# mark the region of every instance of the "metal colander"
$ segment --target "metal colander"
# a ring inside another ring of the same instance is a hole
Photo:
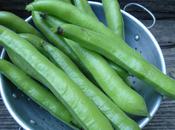
[[[1,90],[1,94],[4,102],[8,110],[13,117],[24,129],[37,130],[72,130],[70,128],[60,121],[56,119],[26,96],[19,90],[8,80],[2,75],[0,79]],[[145,26],[138,20],[126,12],[122,11],[123,16],[125,25],[125,39],[128,44],[142,54],[144,58],[152,64],[159,68],[162,72],[166,73],[165,64],[161,50],[157,42],[153,36]],[[130,76],[130,80],[134,87],[144,98],[146,102],[150,115],[150,117],[131,117],[138,122],[141,128],[143,128],[153,116],[157,110],[161,102],[162,96],[156,92],[148,85],[139,80],[133,76]],[[96,2],[90,2],[91,6],[98,17],[102,22],[106,23],[105,21],[104,12],[101,4]],[[1,58],[7,58],[5,51],[4,49],[1,54]],[[30,16],[26,21],[30,22],[32,25],[32,19]]]

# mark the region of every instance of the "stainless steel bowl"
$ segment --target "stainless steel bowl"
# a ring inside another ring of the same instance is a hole
[[[2,75],[0,78],[1,91],[1,95],[6,106],[8,110],[13,117],[24,129],[46,130],[57,130],[55,129],[64,130],[69,130],[71,129],[60,121],[51,116],[50,114],[41,108],[36,104],[32,101],[20,91],[8,80]],[[163,73],[166,73],[165,64],[162,52],[157,42],[154,37],[150,32],[141,22],[131,15],[124,11],[122,11],[123,16],[125,25],[125,30],[126,40],[128,44],[142,54],[144,58],[152,64],[159,68]],[[146,102],[150,115],[150,117],[132,117],[138,122],[140,127],[143,128],[151,119],[154,115],[158,108],[162,99],[162,96],[153,90],[150,86],[135,78],[131,76],[130,78],[135,88],[144,98]],[[102,22],[106,23],[105,21],[104,12],[101,4],[96,2],[90,2],[91,6],[98,17]],[[1,54],[1,58],[7,58],[5,51],[4,49]],[[31,16],[25,21],[32,23]]]

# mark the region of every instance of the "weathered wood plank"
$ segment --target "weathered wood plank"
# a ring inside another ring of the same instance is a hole
[[[19,126],[14,120],[9,113],[4,105],[3,101],[2,100],[1,98],[0,100],[0,130],[18,130]]]
[[[158,111],[154,117],[151,121],[144,129],[145,130],[174,130],[175,128],[175,117],[174,119],[175,111],[175,101],[169,100],[167,99],[162,102],[160,107]]]
[[[173,48],[169,48],[163,49],[163,52],[165,59],[166,66],[167,70],[167,74],[171,76],[171,77],[175,79],[175,47]]]
[[[174,0],[119,0],[122,10],[124,6],[129,3],[133,2],[138,3],[144,6],[150,10],[155,15],[157,19],[174,19],[175,17],[175,4]],[[150,16],[145,13],[144,12],[144,11],[138,8],[137,8],[132,7],[128,10],[137,17],[139,18],[146,19],[150,19]],[[94,1],[100,1],[101,3],[101,0],[91,0]]]
[[[175,31],[175,21],[173,20],[158,20],[155,25],[156,26],[152,28],[151,31],[159,43],[160,46],[163,47],[174,47],[175,45],[175,35],[174,37]],[[146,21],[147,24],[149,22],[150,24],[150,21]]]

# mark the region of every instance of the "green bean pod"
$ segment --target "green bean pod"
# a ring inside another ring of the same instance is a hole
[[[36,35],[40,37],[42,37],[40,33],[32,26],[19,17],[9,12],[5,12],[3,11],[1,12],[0,13],[0,21],[1,21],[0,23],[10,29],[16,32],[17,33],[28,33]],[[23,60],[21,63],[20,57],[14,53],[12,53],[14,52],[9,50],[7,51],[10,58],[14,61],[20,63],[18,64],[23,64],[23,68],[25,68],[24,70],[33,74],[37,77],[38,75],[34,72],[36,71],[32,71],[30,66],[28,66]],[[12,22],[10,21],[14,20],[17,22]]]
[[[6,26],[7,27],[13,30],[18,33],[29,33],[34,34],[40,37],[42,37],[42,35],[32,26],[19,17],[14,14],[10,12],[4,11],[0,11],[0,25]]]
[[[112,34],[115,38],[115,36],[112,32],[112,31],[107,28],[101,23],[99,22],[95,19],[91,15],[83,13],[79,10],[73,6],[69,4],[69,5],[65,3],[60,1],[54,2],[49,1],[45,0],[46,1],[41,1],[32,3],[26,7],[29,10],[34,10],[43,11],[55,16],[56,16],[61,19],[69,22],[72,23],[88,28],[98,32],[105,33],[105,34],[111,36]],[[52,32],[46,33],[45,31],[44,34],[46,34],[46,37],[53,33]],[[120,69],[120,67],[116,65],[117,66],[113,69],[119,70],[115,68],[118,68]],[[34,20],[35,19],[35,15],[33,15]],[[80,63],[80,61],[75,62],[78,63]],[[88,22],[83,22],[86,21],[87,21],[88,18]],[[40,22],[37,23],[41,23],[41,20]],[[50,41],[52,42],[51,39]],[[82,68],[84,68],[83,66]],[[122,73],[121,75],[123,75]]]
[[[131,82],[129,78],[130,74],[127,72],[129,71],[127,71],[115,64],[109,60],[107,61],[111,64],[110,65],[117,73],[125,82],[128,86],[132,87],[133,90],[134,88],[134,87]]]
[[[35,28],[25,21],[19,17],[9,12],[4,11],[0,11],[0,24],[5,26],[13,30],[14,31],[16,31],[18,33],[30,33],[36,35],[40,37],[43,37]],[[16,60],[20,61],[18,56],[13,53],[14,52],[8,51],[8,55],[9,53],[11,58],[13,57],[13,59],[18,59]],[[59,102],[54,104],[59,104],[60,102],[60,108],[65,108],[64,112],[63,110],[63,115],[65,110],[66,111],[68,112],[64,106],[61,102],[57,101],[57,102]],[[58,117],[58,113],[59,111],[57,111],[58,112],[54,114]],[[30,71],[30,67],[28,68],[26,67],[28,71]],[[75,125],[76,123],[75,119],[74,121],[73,121]],[[10,22],[13,21],[14,21],[15,19],[15,22]],[[58,107],[56,108],[59,110]],[[21,64],[23,64],[22,61]],[[54,106],[53,104],[52,106]],[[62,120],[64,120],[63,118]],[[10,54],[11,53],[13,54]]]
[[[5,50],[7,51],[9,58],[10,56],[10,59],[14,64],[19,66],[22,67],[23,65],[22,71],[26,73],[30,74],[34,77],[36,78],[34,79],[37,79],[37,75],[38,76],[36,72],[23,60],[22,60],[20,56],[19,56],[15,53],[14,52],[7,49]],[[80,128],[81,128],[81,125],[77,123],[76,119],[73,118],[71,122],[71,127],[76,126],[77,128],[75,129]],[[64,105],[65,104],[62,104],[57,98],[58,102],[60,102],[60,106],[61,108],[65,108],[65,111],[69,111],[68,110]],[[60,120],[65,121],[63,119]],[[69,113],[70,115],[70,112]]]
[[[65,23],[65,22],[62,21],[52,16],[46,15],[45,19],[44,20],[46,24],[47,22],[47,24],[52,30],[53,32],[54,30],[57,31],[57,28],[61,25]],[[126,81],[129,86],[131,86],[131,85],[128,80],[128,76],[129,76],[128,72],[119,66],[110,61],[108,61],[110,65],[117,73],[118,74],[122,77],[122,79]],[[84,70],[87,70],[85,69],[87,68],[83,67]],[[81,62],[80,60],[79,62]],[[83,66],[82,64],[81,66]],[[86,73],[88,73],[87,71]],[[94,80],[93,78],[92,80]]]
[[[43,45],[46,41],[45,41],[39,37],[35,35],[26,33],[22,33],[24,34],[19,34],[19,36],[23,38],[29,42],[36,48],[38,49],[36,50],[38,50],[51,61],[54,63],[54,62],[50,57],[50,56],[47,51],[44,50]],[[10,54],[9,56],[12,60],[12,61],[16,62],[19,61],[19,62],[21,61],[17,60],[21,58],[19,57],[14,54]],[[29,69],[31,68],[26,68],[25,70],[31,71],[33,71]],[[22,63],[18,63],[16,64],[20,64]],[[28,67],[28,65],[26,66]],[[29,71],[28,73],[30,73]]]
[[[77,65],[78,65],[78,66],[85,75],[86,73],[86,76],[94,82],[94,80],[91,75],[81,62],[72,49],[72,47],[71,49],[65,41],[64,43],[66,44],[63,44],[62,48],[58,46],[55,45],[60,43],[59,42],[58,35],[53,32],[53,29],[57,29],[57,27],[64,23],[64,22],[61,21],[56,19],[55,17],[47,15],[44,16],[44,18],[41,17],[38,12],[33,12],[33,18],[36,25],[40,30],[47,38],[50,42],[55,43],[54,45],[62,51],[71,58],[73,62]],[[53,28],[52,29],[51,25],[56,25],[56,28]],[[62,40],[63,38],[59,36]]]
[[[103,113],[108,119],[112,122],[116,129],[125,130],[129,128],[129,129],[138,130],[140,129],[136,123],[128,117],[105,95],[94,85],[84,76],[81,72],[73,63],[69,58],[56,48],[51,45],[47,44],[44,44],[43,46],[45,50],[46,51],[47,51],[59,67],[63,69],[67,74],[80,88],[85,94],[85,95],[89,97]],[[121,121],[125,120],[124,121],[124,122]]]
[[[81,47],[77,44],[76,43],[72,44],[72,42],[68,40],[67,41],[68,45],[73,49],[77,56],[86,68],[91,74],[95,80],[100,86],[121,109],[131,114],[136,115],[146,116],[147,115],[147,111],[145,103],[142,97],[139,95],[125,84],[121,78],[115,72],[109,65],[102,56],[99,55],[85,49]],[[52,22],[52,26],[54,26],[54,28],[58,27],[60,22],[60,26],[62,25],[61,21],[56,23]],[[121,99],[121,94],[119,95],[117,94],[123,91],[123,96]],[[129,101],[128,99],[129,95],[131,97]],[[137,109],[136,110],[135,105],[137,105]],[[122,71],[122,77],[123,75],[124,77],[123,73]],[[125,79],[127,79],[126,76]],[[57,30],[59,29],[54,29]],[[119,71],[120,72],[121,74],[121,71]],[[107,77],[108,75],[108,79]]]
[[[95,19],[98,20],[96,16],[88,3],[88,0],[73,0],[76,7],[81,11],[83,11],[83,13],[86,13]]]
[[[118,75],[109,65],[105,59],[101,56],[85,49],[78,45],[79,44],[74,43],[75,45],[70,44],[73,42],[67,40],[68,45],[73,49],[77,56],[86,68],[91,74],[95,80],[100,86],[107,94],[120,108],[126,112],[135,115],[147,116],[147,111],[145,103],[142,97],[126,85],[123,81]],[[54,28],[58,27],[59,25],[57,25],[52,22]],[[122,94],[117,94],[121,92],[122,90],[123,96]],[[131,97],[129,101],[128,99],[129,95]],[[136,103],[137,105],[137,110],[135,107]],[[63,24],[62,22],[60,25],[60,26]],[[122,99],[121,96],[121,95],[122,95]]]
[[[11,61],[26,73],[29,75],[30,75],[34,78],[36,79],[40,78],[40,75],[27,63],[29,62],[27,62],[21,58],[18,54],[11,50],[7,48],[5,48],[9,57]],[[43,82],[45,83],[43,84],[47,87],[49,84],[45,81],[44,77],[43,79],[40,79],[43,81],[38,81],[42,83]]]
[[[74,4],[80,9],[78,10],[84,11],[82,12],[86,13],[95,19],[98,20],[96,16],[89,5],[87,1],[88,0],[74,0]],[[131,86],[130,82],[128,80],[128,76],[129,76],[128,72],[119,66],[111,62],[109,62],[111,67],[121,76],[123,80],[125,80],[128,85]],[[56,25],[57,27],[55,29],[64,23],[65,22],[63,22],[52,16],[47,15],[46,14],[45,19],[44,21],[50,26]],[[83,66],[82,68],[85,70],[85,69]],[[88,73],[87,71],[86,73]]]
[[[153,65],[149,63],[137,52],[133,49],[128,46],[121,38],[116,36],[116,38],[110,37],[107,36],[100,33],[95,32],[78,26],[67,24],[63,24],[61,30],[61,34],[68,38],[72,39],[76,41],[81,41],[80,44],[86,48],[92,50],[101,54],[107,58],[113,61],[113,62],[122,66],[129,72],[130,72],[142,80],[146,82],[152,86],[156,90],[162,94],[172,98],[175,99],[175,80],[174,80],[161,72],[160,70]]]
[[[123,80],[128,82],[128,77],[129,75],[127,71],[117,65],[110,61],[108,61],[110,65],[117,73]]]
[[[91,73],[93,76],[93,77],[97,82],[103,90],[119,107],[124,111],[131,114],[136,115],[143,116],[147,116],[147,109],[144,101],[142,97],[138,94],[124,82],[114,70],[112,69],[104,58],[96,53],[93,52],[81,47],[76,43],[71,41],[69,41],[69,46],[71,46],[74,51],[79,57],[82,62]]]
[[[121,36],[123,36],[119,34],[123,34],[123,19],[121,15],[120,8],[118,3],[114,3],[118,1],[116,0],[111,0],[108,1],[108,2],[104,0],[103,3],[105,7],[105,12],[108,18],[107,18],[109,28],[113,30],[117,35]],[[97,20],[98,20],[96,16],[90,6],[87,0],[74,0],[74,4],[82,11],[85,13],[86,13]],[[127,71],[115,64],[110,61],[107,61],[111,64],[110,65],[122,78],[124,80],[130,85],[129,80],[128,82],[128,77],[129,75]],[[55,22],[51,22],[51,19],[50,21],[52,26],[55,24],[58,26],[64,23],[60,23],[59,20],[58,19],[54,19]],[[110,1],[113,4],[117,4],[115,5],[111,5],[111,7],[109,2]],[[113,19],[112,14],[115,16]],[[116,11],[110,11],[114,9]],[[57,20],[59,23],[55,23]],[[106,8],[110,8],[109,10]],[[114,12],[115,12],[114,15],[113,12]],[[109,5],[110,7],[108,7]]]
[[[83,13],[78,9],[72,5],[61,1],[51,1],[43,0],[45,1],[40,1],[32,2],[31,4],[27,5],[26,9],[29,11],[41,11],[49,14],[50,15],[54,16],[64,21],[68,22],[84,27],[91,29],[95,31],[103,33],[109,36],[113,35],[114,37],[114,33],[111,30],[104,26],[104,24],[98,21],[91,16],[85,13]],[[85,22],[86,21],[88,22]]]
[[[77,59],[77,58],[72,50],[68,46],[63,38],[59,36],[54,34],[50,29],[44,22],[42,17],[40,16],[39,12],[34,12],[33,11],[32,16],[34,23],[36,26],[43,34],[48,40],[60,49],[72,58],[74,62],[75,61],[78,62]]]
[[[120,4],[119,6],[118,0],[102,0],[104,10],[105,14],[108,27],[113,31],[119,36],[123,38],[124,38],[124,24],[122,16],[120,9]]]
[[[5,26],[13,30],[14,31],[16,31],[18,33],[29,33],[33,34],[37,35],[36,34],[41,37],[42,37],[41,34],[38,33],[35,28],[28,23],[23,20],[17,16],[11,13],[2,11],[1,13],[0,11],[0,23]],[[11,59],[14,59],[12,60],[20,63],[21,62],[21,64],[24,64],[23,68],[29,72],[31,71],[31,73],[36,74],[34,75],[38,76],[35,72],[30,69],[31,68],[27,66],[25,62],[23,62],[23,63],[18,59],[20,59],[19,56],[18,56],[9,50],[8,49],[8,53]],[[10,21],[14,20],[17,22],[12,22]]]
[[[85,95],[89,97],[104,114],[108,119],[112,122],[116,129],[123,130],[127,130],[129,127],[130,129],[131,130],[139,130],[139,129],[138,125],[123,112],[121,111],[119,107],[112,102],[104,93],[99,90],[97,86],[96,86],[87,79],[78,68],[71,60],[71,59],[58,49],[53,46],[45,41],[43,41],[41,42],[42,39],[33,35],[29,35],[28,33],[25,37],[29,36],[30,37],[26,38],[31,40],[28,40],[34,42],[32,43],[33,45],[36,44],[43,48],[45,52],[47,52],[50,56],[57,66],[64,70],[67,75],[76,83],[85,94]]]
[[[32,79],[22,71],[14,65],[7,61],[1,59],[0,62],[0,72],[4,75],[11,81],[23,92],[38,104],[41,106],[55,117],[64,121],[64,122],[71,123],[72,121],[72,117],[71,115],[66,109],[61,102],[59,102],[55,96],[48,90]]]
[[[42,18],[40,14],[38,13],[40,12],[33,12],[32,15],[33,20],[38,29],[43,33],[46,38],[58,48],[70,57],[74,63],[78,65],[81,69],[82,71],[88,75],[89,75],[89,73],[82,64],[76,55],[73,51],[67,44],[64,39],[65,38],[63,38],[59,36],[54,33],[53,32],[50,28],[49,24],[54,24],[59,25],[63,24],[58,21],[56,21],[54,17],[50,16],[45,17],[44,15],[45,18]],[[50,22],[48,23],[47,21],[48,21]],[[46,20],[44,19],[48,19]]]
[[[124,23],[122,15],[120,8],[120,6],[118,2],[118,0],[102,0],[104,10],[105,14],[108,27],[114,32],[115,32],[115,34],[124,39]],[[115,65],[117,64],[111,63],[111,65],[116,71],[117,69],[118,74],[126,81],[129,86],[132,86],[128,79],[129,73],[125,70],[124,69],[117,66]]]
[[[47,57],[48,57],[48,55],[46,51],[45,52],[41,45],[43,41],[44,40],[32,34],[26,33],[22,33],[20,34],[19,35],[19,36],[25,39],[31,43],[32,43],[32,45],[36,47],[41,53]]]
[[[34,47],[28,42],[25,40],[19,37],[17,34],[10,30],[2,26],[0,26],[0,37],[1,45],[2,45],[7,49],[14,52],[26,62],[27,62],[30,67],[40,76],[37,80],[44,84],[46,83],[46,85],[53,93],[66,107],[73,116],[78,122],[86,130],[105,130],[103,129],[110,130],[114,130],[109,122],[105,117],[98,109],[89,98],[87,98],[78,86],[70,79],[67,76],[62,70],[57,67],[52,63],[45,57]],[[23,65],[18,66],[22,69]]]
[[[57,29],[57,27],[59,27],[60,25],[64,24],[65,22],[62,21],[53,16],[45,15],[45,17],[43,18],[43,20],[48,27],[52,28],[52,31],[57,31],[53,29]],[[53,27],[53,25],[56,26],[56,27]],[[53,28],[52,27],[53,27]]]

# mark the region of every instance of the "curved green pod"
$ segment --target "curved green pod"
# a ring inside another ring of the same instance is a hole
[[[123,130],[127,130],[128,128],[131,130],[138,130],[140,129],[138,125],[123,112],[121,111],[119,107],[112,102],[105,94],[98,89],[98,87],[91,83],[81,72],[67,56],[59,50],[53,46],[48,44],[44,44],[43,47],[50,55],[57,65],[64,70],[67,74],[80,88],[85,94],[87,96],[92,100],[101,111],[113,124],[116,129]],[[122,122],[120,121],[125,120]]]
[[[50,15],[57,17],[57,18],[67,22],[81,26],[104,34],[109,36],[113,35],[114,37],[114,33],[111,30],[104,26],[104,24],[98,21],[91,16],[87,14],[83,13],[77,8],[70,4],[64,3],[66,2],[58,1],[48,1],[44,0],[46,1],[40,1],[32,2],[31,4],[27,5],[26,9],[29,11],[40,11],[46,13],[48,13]]]
[[[146,116],[147,114],[147,109],[144,101],[142,97],[126,85],[123,81],[114,70],[110,67],[108,63],[103,57],[96,53],[95,53],[83,48],[77,44],[72,42],[73,41],[66,40],[68,44],[72,49],[77,56],[86,68],[91,74],[95,80],[105,92],[120,108],[126,112],[131,114],[136,115]],[[57,22],[60,20],[54,20],[54,22],[50,22],[54,28],[56,28],[60,25],[65,25],[60,21],[61,22]],[[120,71],[122,70],[119,71],[120,75],[124,76],[124,71]],[[117,94],[122,92],[123,93],[121,98],[121,94]],[[58,29],[54,29],[59,31],[59,27]],[[125,77],[125,80],[127,80],[127,77]],[[137,105],[137,108],[135,108],[135,105]],[[128,97],[130,97],[129,101],[128,98]],[[80,36],[82,35],[80,34],[79,34]]]
[[[20,33],[19,36],[27,40],[28,41],[40,51],[41,53],[47,57],[48,57],[48,55],[46,51],[44,51],[44,50],[41,45],[42,45],[43,41],[44,40],[32,34],[26,33]]]
[[[96,53],[93,52],[79,46],[78,43],[77,43],[70,41],[69,40],[69,44],[80,59],[91,73],[92,74],[94,79],[96,80],[99,85],[108,96],[124,111],[130,114],[134,115],[147,116],[148,112],[147,113],[147,108],[144,100],[141,96],[126,84],[113,69],[112,69],[104,58]],[[80,40],[79,43],[81,44]]]
[[[22,19],[14,14],[10,12],[4,11],[0,11],[0,25],[2,25],[11,29],[18,33],[30,33],[36,35],[40,37],[42,37],[42,35],[32,26],[28,23],[26,22]]]
[[[119,107],[112,102],[101,90],[87,79],[82,73],[79,69],[71,60],[71,59],[62,52],[57,48],[43,40],[38,37],[35,36],[30,34],[28,34],[24,37],[30,36],[27,39],[34,45],[39,45],[40,48],[41,46],[43,50],[48,53],[48,54],[54,63],[63,70],[64,70],[67,75],[76,83],[85,94],[86,95],[90,98],[103,113],[113,124],[116,129],[123,130],[127,130],[128,128],[131,130],[139,130],[139,129],[138,125],[123,112],[121,111]]]
[[[102,130],[106,129],[109,130],[113,130],[112,126],[102,113],[101,113],[92,101],[84,95],[84,94],[70,78],[68,78],[66,74],[52,63],[45,57],[34,47],[28,42],[25,40],[21,38],[17,34],[10,30],[2,26],[0,26],[0,37],[1,45],[2,45],[8,50],[12,51],[28,64],[38,75],[37,80],[46,85],[53,93],[66,107],[73,116],[78,122],[86,130]],[[23,64],[18,66],[22,69],[23,68]]]
[[[61,25],[65,23],[65,22],[62,21],[52,16],[46,15],[45,18],[45,20],[44,20],[48,25],[49,26],[54,30],[51,31],[55,31],[56,30],[57,32],[57,28]],[[126,71],[122,68],[110,61],[108,61],[110,65],[117,73],[118,74],[122,77],[123,81],[124,80],[130,85],[128,80],[128,76],[129,76],[128,72]],[[85,70],[86,70],[85,66],[84,68],[83,66],[84,69]],[[81,62],[80,60],[79,62]],[[84,65],[80,65],[82,66]]]
[[[39,12],[33,12],[32,15],[33,20],[38,29],[42,32],[47,39],[58,48],[70,57],[75,64],[76,64],[80,67],[82,71],[88,75],[88,73],[85,68],[80,61],[76,55],[70,47],[69,47],[64,39],[64,38],[61,37],[57,35],[52,31],[50,26],[48,25],[47,21],[52,24],[52,23],[57,25],[58,24],[60,25],[60,23],[58,23],[57,22],[54,17],[50,16],[47,16],[46,19],[48,20],[46,20],[43,18],[41,16]],[[54,22],[56,21],[56,23]]]
[[[110,61],[108,61],[110,65],[117,73],[123,80],[128,82],[128,79],[127,79],[129,75],[127,71],[122,68],[121,68],[117,65]]]
[[[153,65],[149,63],[137,52],[131,48],[119,37],[109,37],[100,33],[95,32],[78,26],[67,24],[63,24],[62,27],[61,31],[63,32],[64,30],[64,33],[60,33],[63,35],[68,38],[72,39],[76,41],[80,41],[81,46],[85,46],[84,47],[97,52],[101,54],[115,63],[120,65],[124,67],[128,72],[130,72],[139,78],[152,86],[157,91],[166,96],[170,97],[174,99],[175,97],[175,80],[174,80],[161,72],[160,70]],[[81,34],[81,38],[79,35],[76,34]],[[118,44],[115,43],[117,42]]]
[[[74,4],[81,12],[82,10],[84,14],[85,13],[89,15],[95,19],[98,20],[96,16],[88,3],[88,0],[73,0],[74,2]]]
[[[13,30],[14,31],[16,31],[18,33],[28,33],[41,37],[43,37],[35,28],[25,21],[19,17],[14,14],[10,12],[4,11],[0,11],[0,24],[5,26]],[[58,104],[60,103],[60,108],[65,108],[64,112],[63,110],[63,115],[65,110],[66,111],[68,112],[64,106],[61,102],[57,101],[59,103],[54,103],[58,105],[57,106],[56,106],[58,110],[56,114],[56,115],[58,119],[58,111],[59,113]],[[8,51],[8,55],[9,53],[11,58],[13,57],[13,59],[17,59],[20,57],[16,56],[13,52]],[[30,68],[28,68],[28,71],[30,71]],[[72,121],[75,123],[76,123],[76,121]],[[13,21],[15,20],[15,22],[11,22]],[[21,64],[23,64],[22,61]],[[61,119],[64,120],[64,119],[65,118]],[[11,53],[13,54],[10,54]],[[52,104],[52,101],[51,102]]]
[[[117,0],[102,0],[103,2],[104,9],[106,16],[106,18],[108,23],[108,27],[118,35],[122,37],[123,37],[124,31],[124,25],[122,15],[120,11],[120,8]],[[90,6],[87,0],[74,0],[74,3],[77,7],[78,8],[85,13],[86,13],[97,20],[98,20],[96,16]],[[115,64],[109,61],[108,61],[110,65],[123,79],[124,80],[129,84],[129,82],[127,78],[129,75],[127,71]],[[55,19],[55,21],[59,21],[57,20]],[[60,23],[60,25],[62,24],[64,23]],[[54,24],[53,22],[52,26]]]
[[[35,11],[33,10],[43,11],[55,16],[59,19],[67,21],[74,24],[88,28],[98,32],[103,33],[110,36],[112,35],[115,37],[111,30],[106,27],[101,23],[99,22],[90,15],[85,13],[80,13],[82,12],[73,6],[69,4],[69,5],[63,2],[59,1],[58,0],[56,5],[54,2],[48,1],[44,1],[42,2],[36,2],[32,3],[28,6],[27,7],[28,11],[29,10]],[[46,21],[50,19],[52,19],[48,22],[54,22],[53,20],[53,18],[49,18],[49,16]],[[49,34],[52,34],[52,32],[46,33],[45,31],[44,34],[47,34],[46,37],[50,35]],[[115,68],[117,68],[121,69],[119,68],[122,68],[116,65],[115,66],[113,69],[119,70]],[[83,22],[87,20],[88,18],[88,22]],[[80,61],[77,61],[77,63],[80,63]],[[35,20],[35,15],[33,17]],[[58,28],[54,28],[54,30],[56,29]],[[37,22],[40,23],[42,22]],[[52,42],[51,39],[50,41]],[[68,18],[67,16],[68,14]],[[52,23],[54,24],[56,23]],[[82,68],[84,68],[83,66]],[[124,72],[123,70],[122,72]],[[121,75],[123,75],[122,73]],[[84,3],[85,5],[85,2]],[[48,7],[50,8],[47,8]],[[56,10],[53,10],[54,9]]]
[[[124,24],[122,15],[120,10],[120,6],[118,2],[118,0],[102,0],[104,10],[107,23],[108,27],[119,36],[122,38],[124,38]]]
[[[33,19],[33,20],[38,29],[43,33],[46,38],[58,48],[71,58],[73,62],[79,66],[79,67],[83,72],[84,73],[90,78],[89,73],[87,70],[76,55],[72,49],[73,48],[70,48],[64,39],[64,38],[54,33],[52,29],[54,29],[49,25],[53,25],[52,24],[57,26],[57,27],[61,25],[62,23],[62,21],[56,20],[56,18],[52,16],[49,16],[44,14],[43,19],[41,16],[39,12],[34,12],[32,13]]]
[[[115,34],[124,39],[124,23],[122,15],[120,8],[120,6],[118,2],[118,0],[102,0],[105,16],[107,23],[108,28],[110,28]],[[118,72],[119,72],[118,74],[126,81],[129,86],[131,85],[132,86],[129,81],[128,79],[129,73],[125,70],[124,69],[117,66],[115,65],[117,64],[111,63],[111,66]]]
[[[54,34],[50,29],[44,22],[42,17],[41,17],[39,12],[33,12],[32,14],[32,18],[34,22],[34,23],[36,26],[43,34],[49,41],[60,49],[72,58],[74,62],[75,61],[78,62],[77,59],[77,58],[72,50],[67,44],[63,38],[59,36]]]
[[[14,65],[7,61],[1,59],[0,62],[0,73],[2,73],[4,75],[11,81],[23,92],[38,104],[41,106],[55,117],[64,121],[64,122],[71,123],[72,121],[72,117],[71,115],[66,109],[61,102],[59,102],[57,98],[47,89],[32,79],[26,74],[21,70]]]

